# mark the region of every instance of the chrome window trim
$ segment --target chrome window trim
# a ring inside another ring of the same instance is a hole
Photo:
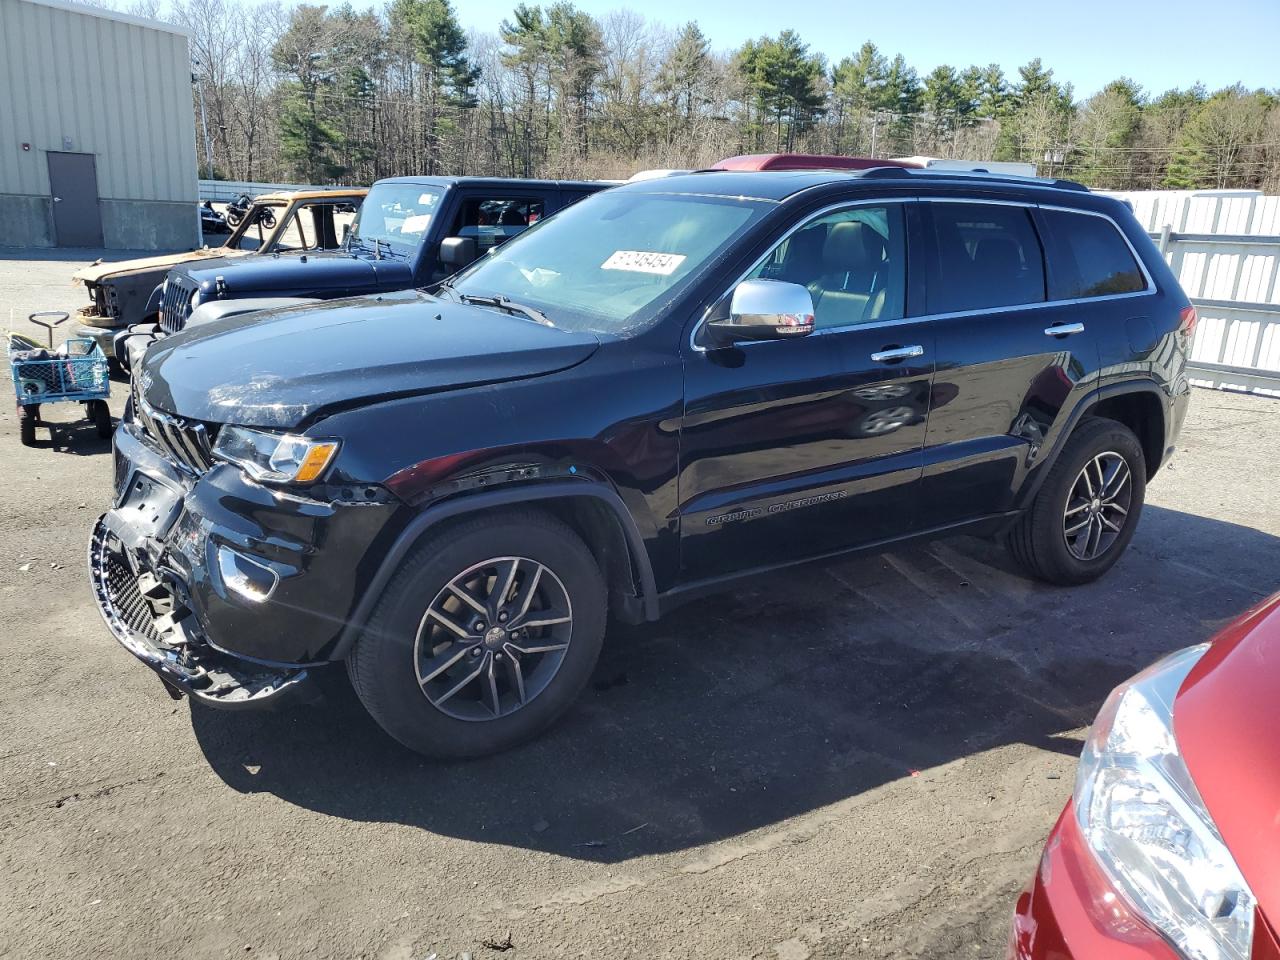
[[[1109,222],[1125,243],[1147,282],[1144,290],[1093,297],[1067,298],[968,310],[922,314],[889,320],[852,324],[815,330],[805,338],[854,331],[896,327],[907,324],[1037,309],[1113,301],[1154,295],[1159,291],[1144,261],[1129,238],[1112,216],[1102,212],[1057,205],[1005,199],[985,199],[973,197],[913,196],[845,201],[825,207],[789,230],[713,301],[713,306],[727,295],[767,258],[777,247],[794,233],[821,217],[848,207],[912,202],[965,203],[1024,207],[1028,209],[1041,209],[1102,218]],[[689,336],[689,347],[696,353],[706,353],[709,349],[696,343],[697,334],[707,322],[706,312],[694,325]],[[741,341],[736,347],[756,346],[777,341]]]

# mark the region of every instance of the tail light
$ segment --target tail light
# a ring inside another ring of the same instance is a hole
[[[1179,331],[1188,336],[1192,335],[1198,320],[1198,315],[1194,305],[1188,305],[1180,311],[1180,320]]]

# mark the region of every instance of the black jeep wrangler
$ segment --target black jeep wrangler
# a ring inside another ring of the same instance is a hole
[[[214,321],[166,339],[148,353],[115,444],[117,502],[93,529],[89,561],[95,595],[113,635],[175,690],[220,707],[254,706],[287,697],[323,665],[345,663],[360,699],[389,734],[422,753],[465,757],[502,749],[538,733],[564,711],[591,674],[609,617],[646,621],[697,593],[792,564],[948,533],[1001,534],[1030,575],[1062,585],[1092,581],[1116,563],[1136,530],[1148,481],[1172,453],[1189,397],[1185,366],[1194,310],[1127,207],[1068,182],[888,169],[854,173],[702,173],[632,184],[588,198],[434,288]]]
[[[554,212],[606,187],[608,183],[457,177],[409,177],[380,180],[371,187],[339,249],[273,255],[268,257],[204,259],[172,268],[156,297],[160,322],[122,335],[113,350],[130,369],[154,340],[183,329],[198,306],[208,319],[269,308],[425,286],[438,282]]]

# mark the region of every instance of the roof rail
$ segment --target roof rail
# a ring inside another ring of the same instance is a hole
[[[980,170],[915,169],[898,166],[884,166],[854,173],[861,179],[888,180],[931,179],[1005,183],[1029,186],[1039,186],[1089,193],[1089,187],[1073,180],[991,173]]]

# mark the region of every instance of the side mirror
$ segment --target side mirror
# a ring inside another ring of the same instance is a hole
[[[743,281],[735,288],[731,299],[729,320],[708,321],[707,328],[722,344],[744,340],[764,340],[787,339],[808,335],[814,328],[814,308],[810,291],[802,285],[776,280],[753,279]]]
[[[474,239],[454,236],[444,239],[440,246],[440,260],[446,264],[459,268],[469,265],[477,258],[477,247]]]

